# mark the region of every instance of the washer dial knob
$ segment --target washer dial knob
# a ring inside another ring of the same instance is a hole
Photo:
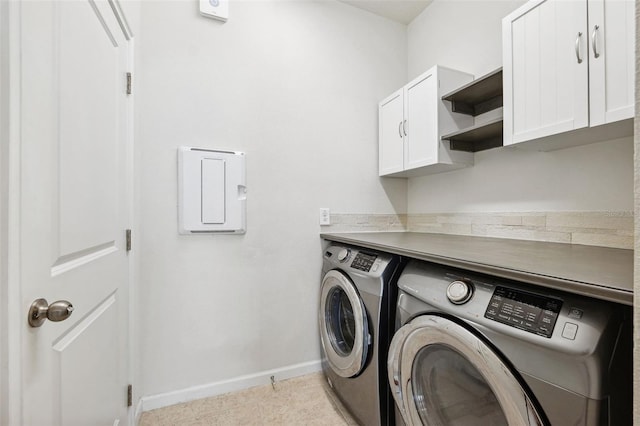
[[[347,260],[350,254],[350,250],[346,248],[342,248],[338,253],[337,258],[340,262],[343,262]]]
[[[473,293],[473,289],[471,285],[464,281],[457,280],[450,283],[447,289],[447,297],[449,301],[455,304],[459,305],[463,304],[467,302],[471,299]]]

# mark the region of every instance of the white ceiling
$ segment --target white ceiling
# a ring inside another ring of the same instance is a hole
[[[393,20],[404,24],[408,24],[426,8],[433,0],[338,0],[343,2]]]

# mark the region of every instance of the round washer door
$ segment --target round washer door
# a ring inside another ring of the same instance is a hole
[[[319,323],[321,342],[329,365],[336,374],[343,377],[353,377],[360,373],[364,367],[370,343],[370,337],[366,311],[363,303],[354,285],[346,275],[336,270],[331,270],[323,278],[321,288],[321,297],[319,313]]]
[[[526,389],[519,382],[514,373],[488,345],[472,331],[449,319],[435,315],[423,315],[413,320],[398,330],[392,341],[388,357],[388,369],[389,381],[396,404],[407,425],[473,425],[480,424],[503,425],[544,425],[544,416],[535,406]]]

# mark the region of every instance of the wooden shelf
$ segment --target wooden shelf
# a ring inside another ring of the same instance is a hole
[[[502,67],[469,83],[443,96],[442,99],[451,102],[451,111],[455,112],[475,116],[503,107],[502,72]],[[503,119],[500,117],[483,123],[442,136],[441,140],[450,140],[450,150],[475,152],[503,146]]]
[[[480,124],[446,135],[442,136],[441,140],[450,140],[450,150],[475,152],[503,146],[503,121],[502,117]]]
[[[475,116],[503,106],[502,67],[492,72],[469,83],[442,97],[442,99],[451,102],[452,110],[454,112]]]

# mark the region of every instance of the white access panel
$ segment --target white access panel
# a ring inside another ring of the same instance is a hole
[[[201,174],[202,224],[224,224],[226,220],[226,163],[224,159],[212,158],[203,158],[201,161]]]
[[[211,150],[188,147],[179,147],[178,152],[178,163],[179,195],[178,209],[179,229],[180,234],[209,233],[246,233],[246,196],[245,155],[241,152]]]

